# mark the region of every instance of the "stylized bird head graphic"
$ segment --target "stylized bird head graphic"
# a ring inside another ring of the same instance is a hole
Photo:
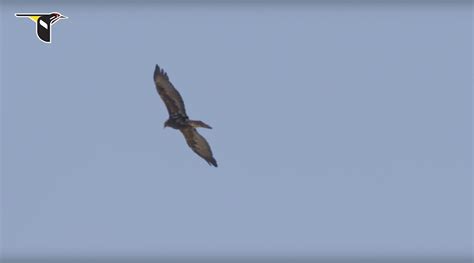
[[[15,16],[20,17],[29,17],[32,21],[36,23],[36,29],[37,37],[42,41],[46,43],[51,43],[51,28],[54,23],[61,19],[67,19],[67,17],[62,15],[58,12],[54,12],[50,13],[33,14],[29,13],[16,13]]]

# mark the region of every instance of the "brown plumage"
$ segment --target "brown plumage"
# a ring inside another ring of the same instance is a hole
[[[180,130],[184,136],[189,147],[197,154],[205,160],[211,165],[218,167],[217,162],[213,156],[211,148],[205,138],[197,132],[196,128],[200,127],[205,128],[212,129],[212,127],[201,121],[195,120],[190,120],[186,113],[184,102],[180,94],[170,81],[166,72],[157,65],[156,65],[154,73],[154,79],[157,91],[164,102],[169,114],[168,120],[164,123],[164,127],[169,127]]]

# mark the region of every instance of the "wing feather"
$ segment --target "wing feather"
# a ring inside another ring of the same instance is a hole
[[[205,160],[211,165],[218,167],[217,162],[213,156],[213,155],[212,151],[208,143],[204,137],[198,133],[196,129],[192,127],[189,126],[181,129],[180,130],[183,134],[189,147],[197,154]]]
[[[182,117],[187,117],[184,103],[182,98],[180,94],[170,81],[166,72],[157,65],[156,65],[154,73],[154,79],[157,91],[164,102],[171,118],[181,114]]]

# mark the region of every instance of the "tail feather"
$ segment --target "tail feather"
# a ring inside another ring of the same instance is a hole
[[[195,128],[199,128],[199,127],[203,128],[212,129],[212,127],[201,121],[197,120],[188,120],[188,124],[193,127]]]

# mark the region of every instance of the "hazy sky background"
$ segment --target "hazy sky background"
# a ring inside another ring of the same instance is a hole
[[[470,255],[472,248],[472,5],[471,1],[397,3],[381,4],[374,1],[330,2],[220,3],[214,2],[186,3],[155,2],[79,3],[3,1],[1,15],[2,45],[1,51],[2,189],[2,243],[4,256],[42,255],[339,255]],[[168,115],[152,81],[155,63],[164,68],[184,98],[190,117],[208,122],[214,129],[201,131],[211,145],[220,167],[210,167],[188,148],[180,132],[162,127]],[[70,18],[54,24],[52,45],[38,41],[32,20],[14,17],[14,12],[45,12],[58,11]]]

